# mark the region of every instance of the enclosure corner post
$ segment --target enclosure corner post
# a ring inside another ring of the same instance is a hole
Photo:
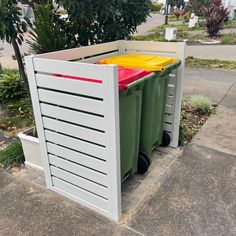
[[[107,151],[109,171],[109,178],[111,189],[110,188],[111,200],[110,204],[111,214],[111,219],[118,221],[121,216],[121,184],[120,161],[120,138],[119,115],[119,111],[118,76],[118,71],[117,66],[108,66],[107,78],[104,82],[104,99],[106,109],[105,110],[105,119],[107,127],[106,126],[107,147]]]
[[[125,40],[119,40],[118,43],[118,47],[119,55],[125,54],[126,50],[125,46],[126,42]]]
[[[179,132],[181,115],[181,111],[182,95],[182,88],[185,72],[185,57],[186,43],[177,43],[179,44],[177,52],[177,58],[181,60],[181,64],[176,73],[177,73],[176,91],[176,95],[174,107],[174,115],[175,113],[174,119],[173,136],[172,147],[178,147],[179,143]]]
[[[34,63],[34,56],[26,56],[25,59],[26,71],[28,78],[29,86],[30,90],[31,98],[34,114],[37,131],[39,140],[40,147],[42,158],[44,169],[45,178],[46,184],[48,188],[52,188],[52,184],[50,170],[48,160],[48,155],[46,145],[44,141],[45,139],[41,114],[41,110],[39,100],[37,86],[35,74]]]

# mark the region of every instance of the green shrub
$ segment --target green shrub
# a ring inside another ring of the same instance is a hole
[[[24,97],[26,93],[25,86],[24,88],[24,83],[20,78],[19,72],[17,70],[3,69],[3,73],[1,74],[0,75],[0,100],[1,102],[5,102],[18,99]]]
[[[14,165],[19,165],[23,163],[25,159],[24,160],[24,156],[22,146],[19,141],[10,144],[4,149],[0,151],[0,163],[5,167],[11,166]]]
[[[1,75],[4,71],[3,72],[3,68],[0,62],[0,73]]]
[[[182,102],[181,111],[181,117],[179,133],[179,145],[183,146],[183,145],[192,140],[193,136],[197,133],[205,122],[212,111],[211,103],[209,99],[205,97],[201,96],[194,96],[190,97],[185,97]]]
[[[17,101],[13,101],[6,104],[5,103],[6,114],[8,114],[4,117],[5,116],[0,116],[0,125],[1,123],[0,129],[0,133],[1,131],[5,133],[7,137],[12,138],[16,137],[17,133],[18,133],[18,129],[21,129],[35,125],[34,120],[33,112],[31,102],[29,98],[23,98]]]
[[[180,122],[179,135],[179,146],[184,146],[184,145],[186,141],[185,136],[188,130],[188,129],[187,125],[183,122]]]
[[[30,30],[30,40],[26,40],[30,47],[30,51],[36,54],[49,52],[66,49],[73,48],[79,45],[76,40],[76,36],[71,27],[70,22],[60,18],[60,15],[54,7],[52,3],[36,5],[35,10],[35,22],[31,32]]]
[[[189,33],[184,31],[178,31],[177,33],[177,37],[180,39],[188,39],[189,37]]]
[[[205,22],[200,20],[199,20],[197,24],[197,27],[202,28],[206,27],[205,26]]]
[[[194,110],[195,112],[200,114],[203,115],[210,115],[211,113],[211,109],[212,103],[209,98],[197,95],[193,96],[189,99],[189,106],[191,106]]]
[[[19,74],[19,70],[17,69],[7,68],[1,67],[0,73],[0,77],[1,79],[1,75],[4,74]]]
[[[159,12],[162,8],[164,5],[161,3],[151,3],[150,7],[150,11],[153,12]]]
[[[134,40],[141,41],[165,41],[164,35],[159,33],[160,32],[155,32],[157,33],[146,35],[140,35],[133,37]]]

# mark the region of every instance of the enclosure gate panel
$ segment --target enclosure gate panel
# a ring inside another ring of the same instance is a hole
[[[63,61],[35,57],[30,56],[26,58],[26,65],[34,111],[46,177],[47,186],[53,190],[82,204],[112,219],[118,220],[121,214],[120,165],[119,124],[117,70],[117,66],[106,65],[102,66],[98,65]]]

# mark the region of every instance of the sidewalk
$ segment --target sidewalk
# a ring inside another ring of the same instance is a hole
[[[234,71],[229,71],[216,69],[212,69],[186,68],[185,71],[185,79],[183,85],[183,90],[184,96],[198,95],[202,95],[208,97],[212,100],[212,102],[218,105],[224,97],[227,92],[233,85],[236,80],[236,72]]]
[[[216,114],[211,117],[194,139],[191,144],[186,147],[184,153],[168,172],[160,187],[156,189],[150,198],[146,200],[133,217],[128,225],[132,228],[146,235],[181,236],[194,235],[200,236],[207,235],[228,235],[236,235],[236,136],[236,83],[234,85],[221,102],[217,110]]]
[[[203,46],[187,46],[186,54],[186,58],[188,56],[192,56],[198,58],[205,59],[209,59],[228,60],[235,61],[236,59],[236,45],[205,45]]]

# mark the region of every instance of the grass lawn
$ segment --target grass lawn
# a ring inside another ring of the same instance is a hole
[[[179,24],[178,26],[175,24],[162,25],[162,26],[155,27],[149,30],[148,32],[153,32],[164,31],[166,27],[167,28],[173,27],[174,28],[176,28],[177,26],[178,31],[191,31],[200,30],[204,30],[204,27],[200,25],[197,25],[197,26],[193,28],[189,28],[188,25],[181,25],[181,23],[179,20]]]
[[[235,45],[236,43],[236,33],[230,33],[226,34],[222,34],[220,38],[222,46],[223,45]]]
[[[134,40],[143,41],[165,41],[165,38],[164,33],[159,32],[155,32],[157,33],[146,35],[142,35],[136,36],[133,38]],[[183,31],[179,31],[177,37],[178,40],[182,40],[187,39],[190,41],[202,40],[206,39],[206,35],[205,37],[204,34],[193,34],[195,35],[190,34],[187,32]]]
[[[188,40],[188,43],[191,44],[199,44],[201,40],[208,40],[208,37],[203,33],[195,33],[197,34],[190,33],[187,31],[180,30],[177,34],[177,40]],[[152,33],[147,35],[141,35],[133,37],[134,40],[143,41],[165,41],[164,29],[163,28],[159,28],[159,29],[154,32],[156,33]],[[219,38],[220,44],[225,45],[236,45],[236,33],[228,33],[226,34],[221,34]]]
[[[172,16],[168,16],[168,22],[173,22],[177,21],[177,19],[173,14]],[[184,19],[181,15],[179,19],[180,22],[184,20]]]
[[[191,57],[187,57],[186,60],[186,65],[187,67],[196,68],[217,68],[229,70],[236,70],[236,61],[228,61],[220,60],[214,59],[216,60],[206,59],[202,59]]]
[[[236,21],[235,20],[233,21],[229,21],[224,23],[224,28],[236,28]]]

